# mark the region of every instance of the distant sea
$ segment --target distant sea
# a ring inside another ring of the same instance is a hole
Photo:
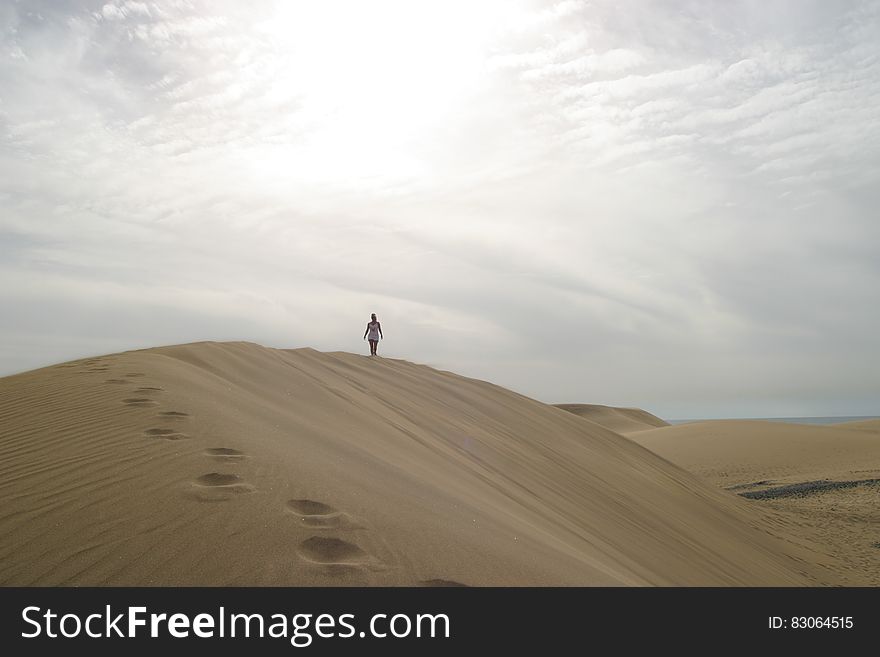
[[[717,419],[757,420],[801,424],[826,425],[847,422],[876,419],[880,418],[880,416],[827,416],[823,417],[806,417],[760,418],[713,418]],[[674,425],[692,422],[707,421],[703,419],[678,419],[676,420],[668,420],[669,423]]]

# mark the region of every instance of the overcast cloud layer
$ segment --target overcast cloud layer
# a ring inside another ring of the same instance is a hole
[[[394,2],[46,2],[0,3],[0,375],[82,356],[207,339],[368,353],[361,337],[370,312],[377,312],[387,336],[379,352],[482,378],[548,402],[582,402],[643,407],[666,418],[880,414],[880,226],[880,2],[805,0],[736,1]]]

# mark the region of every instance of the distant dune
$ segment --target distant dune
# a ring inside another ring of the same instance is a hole
[[[556,404],[557,407],[585,418],[617,433],[624,434],[667,426],[669,423],[643,410],[635,408],[623,408],[586,404]]]
[[[784,530],[754,502],[716,487],[601,425],[490,384],[404,361],[306,349],[274,350],[247,343],[196,343],[89,358],[0,379],[0,583],[7,585],[526,585],[804,585],[837,583],[834,558]],[[653,422],[651,415],[626,413],[633,422]]]

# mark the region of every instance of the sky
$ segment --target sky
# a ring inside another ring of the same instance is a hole
[[[667,418],[880,415],[880,1],[845,0],[608,0],[547,2],[508,0],[252,2],[186,0],[87,2],[3,0],[0,11],[0,376],[85,356],[204,340],[247,340],[268,346],[368,353],[363,327],[375,311],[384,329],[380,353],[483,379],[548,403],[577,402],[640,407]]]

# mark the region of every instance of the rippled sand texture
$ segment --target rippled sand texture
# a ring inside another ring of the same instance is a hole
[[[120,353],[77,361],[0,379],[0,583],[7,585],[342,585],[431,586],[544,585],[805,585],[839,583],[834,557],[766,514],[762,501],[746,499],[594,421],[484,382],[400,360],[310,350],[275,350],[248,343],[200,343]],[[617,420],[655,427],[659,419],[630,412]]]

